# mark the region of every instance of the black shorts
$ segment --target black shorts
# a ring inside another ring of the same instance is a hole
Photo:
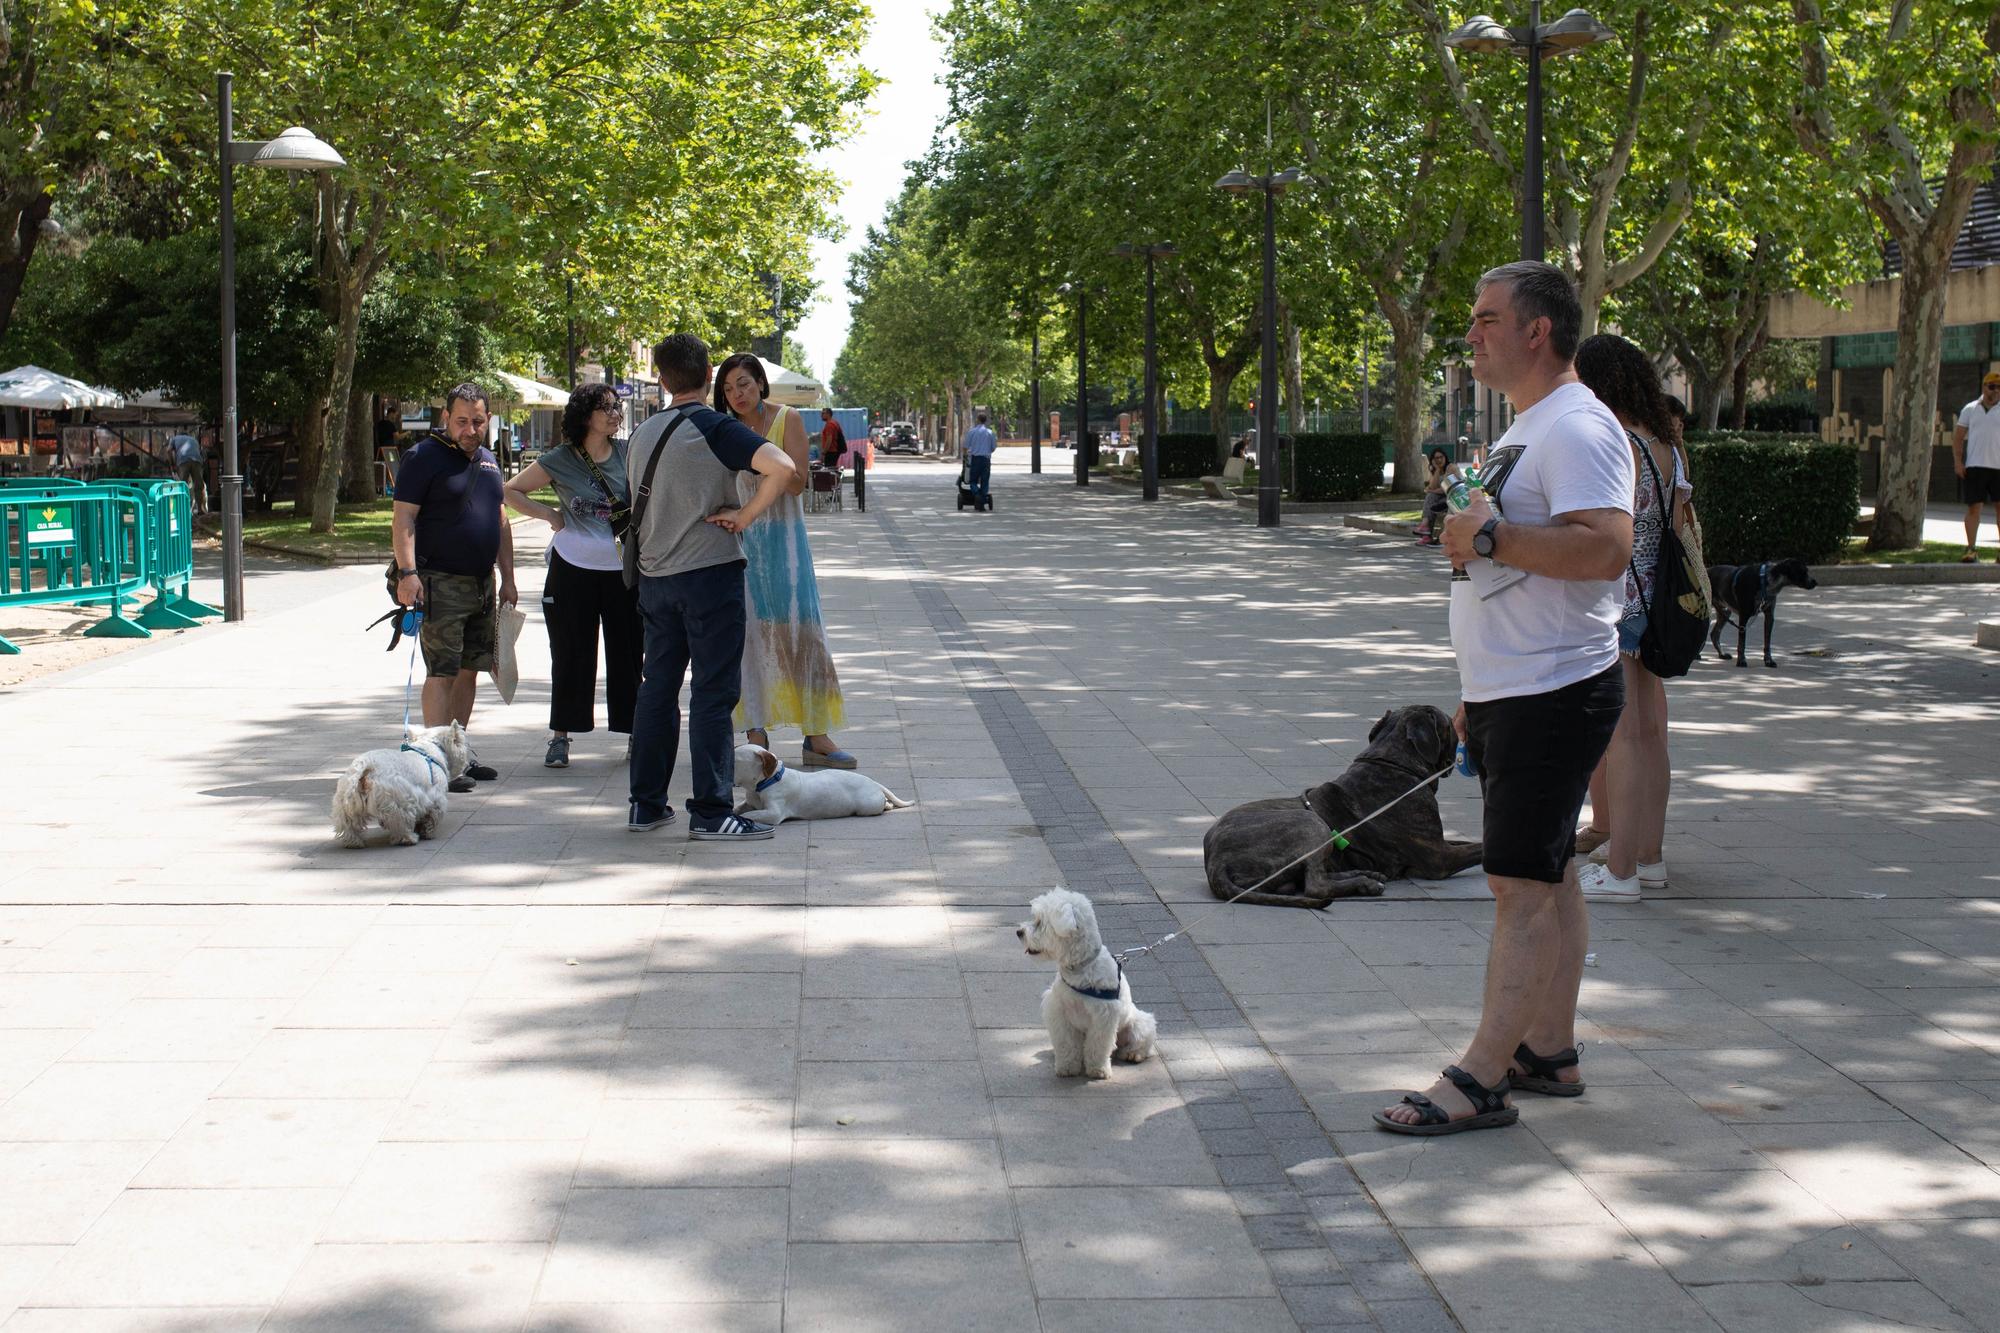
[[[2000,503],[2000,468],[1992,468],[1968,466],[1960,483],[1961,498],[1963,503],[1970,505],[1985,503]]]
[[[1624,702],[1623,667],[1615,665],[1594,677],[1547,693],[1467,703],[1468,755],[1479,771],[1483,800],[1483,863],[1487,874],[1559,884],[1574,853],[1575,830],[1590,778],[1607,747]]]

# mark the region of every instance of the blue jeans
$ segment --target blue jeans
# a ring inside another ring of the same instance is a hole
[[[633,728],[629,794],[644,814],[653,815],[667,808],[667,789],[677,760],[681,722],[678,694],[692,664],[693,674],[688,723],[692,795],[687,804],[690,817],[708,826],[733,809],[733,754],[731,714],[740,696],[746,613],[743,563],[734,562],[666,576],[640,578],[639,599],[645,634],[644,663]]]
[[[968,459],[968,491],[974,496],[983,498],[990,493],[990,483],[992,459],[990,455],[970,455]]]

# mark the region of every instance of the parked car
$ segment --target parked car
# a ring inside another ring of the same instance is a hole
[[[906,421],[890,422],[887,428],[887,434],[881,446],[882,452],[886,454],[897,453],[917,454],[921,452],[918,435],[914,424]]]

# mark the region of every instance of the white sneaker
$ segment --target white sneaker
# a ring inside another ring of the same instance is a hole
[[[1637,878],[1644,888],[1654,890],[1664,890],[1668,885],[1666,865],[1663,859],[1655,863],[1637,863],[1636,870]],[[1587,858],[1592,865],[1608,866],[1608,842],[1593,850]]]
[[[1642,880],[1636,875],[1629,878],[1616,877],[1604,867],[1596,865],[1586,865],[1579,870],[1578,879],[1579,886],[1586,901],[1625,903],[1636,903],[1642,900]]]

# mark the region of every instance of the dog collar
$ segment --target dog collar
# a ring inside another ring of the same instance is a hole
[[[1116,984],[1110,988],[1088,988],[1079,986],[1066,980],[1064,984],[1074,991],[1089,998],[1104,1001],[1118,1001],[1122,996],[1122,985]],[[1113,959],[1117,968],[1119,981],[1122,984],[1122,964]]]
[[[785,774],[785,767],[780,760],[777,769],[767,778],[756,784],[754,791],[762,792],[779,781]]]
[[[406,741],[399,747],[402,752],[414,753],[424,760],[429,767],[436,769],[440,776],[444,775],[443,765],[427,751]]]

